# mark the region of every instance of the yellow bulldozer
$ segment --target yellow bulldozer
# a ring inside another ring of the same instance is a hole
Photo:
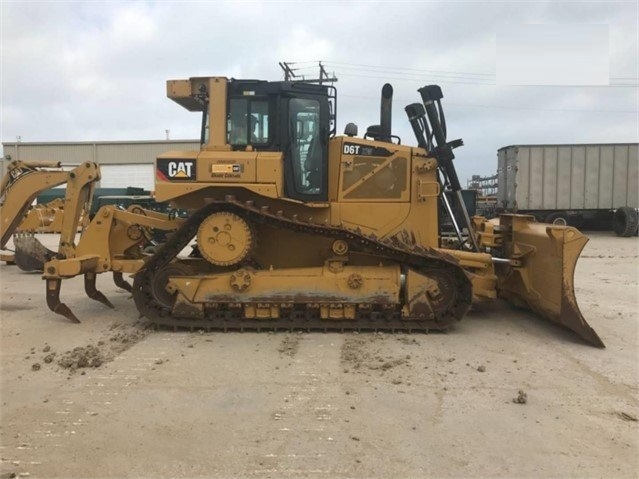
[[[186,109],[202,114],[200,151],[168,151],[156,158],[155,199],[190,213],[184,220],[163,225],[172,232],[160,246],[131,260],[123,249],[100,246],[127,237],[127,249],[140,237],[137,228],[156,228],[143,214],[131,213],[124,228],[109,215],[81,252],[76,248],[61,248],[58,256],[43,266],[50,309],[76,320],[59,298],[62,279],[84,273],[95,291],[95,274],[107,271],[135,273],[132,291],[137,310],[154,324],[177,328],[228,329],[353,329],[423,331],[448,329],[465,315],[473,302],[501,298],[569,328],[591,344],[603,347],[602,341],[580,313],[574,293],[573,276],[577,259],[588,239],[572,227],[537,223],[532,216],[506,214],[492,220],[467,215],[453,161],[455,148],[463,144],[461,140],[448,141],[440,87],[431,84],[419,89],[422,101],[405,107],[417,144],[409,147],[391,132],[392,86],[382,88],[380,121],[359,137],[356,125],[348,123],[342,136],[336,133],[336,90],[330,85],[309,82],[240,80],[214,76],[167,81],[167,96]],[[447,211],[454,225],[455,241],[444,241],[439,225],[440,207]],[[461,222],[454,218],[453,210],[464,212]]]

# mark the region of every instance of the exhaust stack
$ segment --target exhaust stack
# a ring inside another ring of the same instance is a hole
[[[391,84],[387,83],[382,88],[380,112],[380,140],[386,142],[391,142],[392,128],[391,126],[392,122],[392,106],[393,88]]]

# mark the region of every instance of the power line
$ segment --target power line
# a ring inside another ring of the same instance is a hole
[[[437,70],[417,69],[413,68],[401,67],[387,67],[376,65],[368,65],[351,63],[331,61],[325,61],[326,64],[333,64],[343,66],[361,67],[368,68],[373,68],[390,70],[395,71],[399,70],[421,72],[428,72],[449,74],[466,75],[489,76],[495,76],[491,73],[460,72]]]
[[[418,78],[410,78],[387,76],[365,75],[357,74],[353,73],[349,74],[340,73],[339,76],[368,78],[381,79],[395,80],[404,81],[418,81]],[[441,79],[437,81],[439,81],[442,83],[452,83],[467,84],[476,85],[495,86],[495,83],[483,83],[463,81]]]
[[[464,104],[448,103],[447,106],[460,107],[483,108],[494,109],[528,110],[539,111],[564,112],[575,112],[579,113],[583,112],[587,113],[592,112],[615,113],[639,114],[639,110],[612,110],[590,109],[571,109],[567,108],[559,109],[545,108],[523,107],[519,106],[515,107],[496,105],[465,104]]]
[[[421,69],[402,67],[389,67],[377,65],[370,65],[342,62],[326,61],[326,65],[337,65],[340,69],[344,69],[360,71],[371,73],[386,73],[388,72],[405,76],[414,76],[426,74],[430,76],[443,77],[450,77],[461,80],[494,82],[496,78],[496,73],[482,73],[472,72],[452,71]],[[613,81],[628,81],[639,82],[639,77],[609,77]],[[631,84],[615,84],[609,86],[639,86],[639,83]]]
[[[568,112],[588,113],[592,112],[619,113],[638,114],[639,110],[609,110],[587,109],[563,109],[541,108],[513,106],[492,105],[484,104],[465,104],[451,103],[447,102],[445,106],[458,107],[483,108],[490,109],[528,110],[537,111]],[[359,98],[369,100],[378,100],[374,97],[354,95],[342,94],[341,97]],[[399,99],[398,100],[403,103],[408,101],[404,99]]]
[[[340,70],[345,69],[348,71],[352,71],[370,73],[380,73],[384,74],[393,73],[409,77],[423,78],[424,76],[442,78],[448,78],[464,80],[493,82],[495,79],[469,77],[464,75],[435,73],[419,73],[407,72],[370,68],[363,68],[344,66],[339,68]]]
[[[339,76],[349,77],[355,77],[405,81],[418,81],[418,78],[408,78],[400,76],[389,76],[367,75],[352,73],[344,74],[346,73],[339,73]],[[455,79],[438,78],[437,81],[441,83],[453,83],[474,85],[493,86],[532,86],[530,85],[499,85],[495,82],[489,82],[459,81]],[[635,88],[639,87],[639,84],[610,84],[608,85],[577,85],[581,87],[608,88]],[[555,85],[558,86],[570,87],[574,85]],[[541,86],[555,86],[553,85],[538,85]]]

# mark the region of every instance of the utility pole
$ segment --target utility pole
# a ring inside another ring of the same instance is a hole
[[[329,78],[329,76],[324,67],[324,66],[321,61],[318,62],[319,66],[320,73],[319,84],[322,85],[323,81],[332,82],[338,81],[337,80],[337,79],[334,75],[334,73],[332,78]]]
[[[16,135],[16,146],[15,151],[16,149],[16,159],[19,160],[20,160],[20,145],[22,138],[19,134],[17,137]]]
[[[285,77],[285,81],[291,81],[291,79],[296,77],[296,76],[293,70],[289,65],[287,62],[279,62],[279,66],[283,69]]]
[[[285,81],[303,81],[309,83],[318,83],[321,85],[325,83],[332,83],[338,81],[338,80],[333,73],[330,77],[321,61],[318,61],[319,69],[319,78],[312,79],[308,79],[303,76],[301,78],[295,74],[296,69],[295,69],[290,66],[296,64],[293,62],[279,62],[280,66],[284,72]]]

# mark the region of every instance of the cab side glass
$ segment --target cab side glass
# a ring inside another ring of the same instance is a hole
[[[270,141],[268,101],[264,100],[250,100],[242,98],[230,99],[229,106],[229,114],[227,122],[227,142],[234,146],[244,146],[249,145],[260,146],[267,145]]]
[[[289,123],[291,138],[291,157],[294,183],[294,187],[297,193],[306,194],[318,194],[323,183],[322,152],[323,147],[320,140],[320,104],[318,100],[293,98],[290,102],[289,109]]]

